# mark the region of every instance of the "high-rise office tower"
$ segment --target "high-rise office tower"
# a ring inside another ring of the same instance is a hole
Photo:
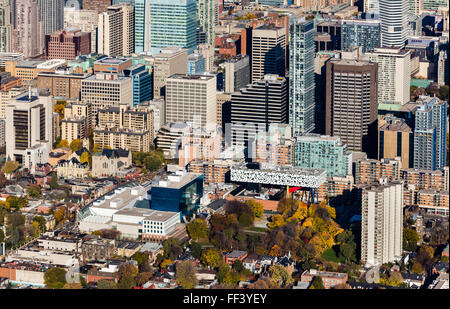
[[[173,46],[173,47],[162,48],[161,53],[154,55],[153,60],[153,96],[155,99],[165,95],[166,91],[166,79],[174,74],[187,74],[187,56],[188,50],[180,47]]]
[[[267,74],[276,74],[280,76],[285,76],[286,35],[286,29],[283,27],[278,27],[272,24],[267,24],[252,30],[252,81],[260,80]]]
[[[217,111],[216,88],[216,75],[194,75],[174,74],[166,80],[166,122],[190,122],[199,125],[203,128],[215,128],[217,124]]]
[[[49,151],[53,142],[52,133],[53,105],[53,97],[48,94],[40,94],[38,95],[30,93],[32,91],[21,94],[12,99],[6,108],[6,119],[8,119],[5,130],[6,140],[6,156],[13,160],[23,162],[25,156],[28,149],[44,145]]]
[[[12,37],[13,25],[11,21],[11,8],[9,0],[1,0],[0,3],[0,52],[12,52]]]
[[[162,48],[170,46],[177,46],[188,49],[188,54],[192,53],[195,49],[197,44],[196,34],[197,22],[197,2],[194,0],[152,0],[150,3],[150,24],[151,50],[152,54],[159,53]]]
[[[341,28],[342,34],[341,32],[342,43],[341,41],[342,50],[346,50],[354,46],[361,46],[363,53],[374,49],[381,46],[380,24],[380,20],[343,20]]]
[[[314,37],[314,22],[301,19],[297,19],[294,23],[290,25],[290,37],[289,48],[290,52],[289,71],[289,122],[293,131],[293,136],[298,136],[303,134],[310,133],[314,130],[315,126],[314,111],[315,113],[315,99],[314,52],[315,48]]]
[[[403,183],[399,181],[389,182],[389,184],[384,178],[379,185],[373,185],[362,189],[362,211],[361,234],[361,258],[362,262],[369,266],[379,266],[383,264],[396,261],[400,259],[402,255],[403,227]]]
[[[64,26],[64,8],[65,0],[38,0],[40,16],[40,20],[42,24],[42,35],[50,34],[58,30],[61,30]]]
[[[108,7],[108,11],[99,14],[98,34],[98,53],[112,56],[131,55],[134,51],[134,9],[132,5],[128,3],[121,3]]]
[[[16,24],[13,33],[13,51],[23,53],[25,58],[34,57],[38,56],[42,54],[42,34],[41,23],[39,20],[39,7],[37,2],[32,0],[16,0]]]
[[[283,124],[287,123],[288,119],[288,84],[286,79],[277,75],[267,74],[261,79],[256,81],[239,91],[232,94],[231,102],[231,140],[226,141],[235,145],[247,145],[254,139],[257,134],[261,134],[268,131],[270,124],[278,123]]]
[[[198,0],[197,8],[198,10],[198,17],[200,25],[202,29],[206,36],[206,43],[213,45],[215,44],[215,39],[216,9],[216,4],[217,6],[216,0]]]
[[[250,70],[250,65],[249,56],[245,55],[239,55],[228,60],[220,65],[224,70],[224,89],[226,93],[232,93],[238,91],[246,86],[251,83]]]
[[[400,48],[404,47],[407,37],[409,29],[408,26],[408,18],[409,4],[408,0],[379,0],[379,8],[381,24],[381,39],[382,47],[395,47]]]
[[[376,137],[377,111],[377,76],[378,72],[376,64],[364,61],[345,59],[333,59],[327,62],[326,73],[326,134],[340,137],[343,143],[347,144],[349,151],[367,152],[369,156],[376,156],[376,144],[369,140],[372,137]]]
[[[410,81],[411,75],[410,70],[411,52],[395,48],[375,48],[375,50],[366,53],[370,61],[374,62],[378,64],[378,104],[400,104],[402,105],[408,103],[410,99]]]
[[[86,103],[90,103],[92,106],[92,117],[95,118],[100,109],[108,108],[114,106],[118,106],[122,103],[126,103],[132,106],[133,82],[131,77],[120,76],[119,74],[113,73],[100,72],[82,80],[81,89],[81,100]]]
[[[134,4],[135,16],[135,23],[134,28],[135,34],[135,53],[140,53],[149,52],[151,48],[150,39],[150,0],[135,0]]]
[[[446,166],[446,154],[447,110],[447,101],[442,101],[435,97],[421,97],[419,101],[418,100],[419,105],[416,112],[415,118],[414,141],[414,168],[433,170],[440,169]]]

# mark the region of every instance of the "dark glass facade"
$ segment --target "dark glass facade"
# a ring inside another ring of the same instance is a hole
[[[200,200],[203,195],[203,174],[180,188],[162,187],[152,187],[148,193],[151,195],[151,208],[157,210],[164,211],[181,212],[183,216],[189,216],[196,211],[200,204]]]

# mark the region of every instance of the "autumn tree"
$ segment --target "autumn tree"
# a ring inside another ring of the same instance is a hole
[[[209,267],[215,267],[219,266],[220,262],[222,261],[222,257],[219,251],[210,247],[202,252],[201,261],[203,264]]]
[[[0,174],[0,189],[4,188],[6,186],[7,180],[5,176],[1,171]]]
[[[50,185],[50,189],[54,190],[54,189],[58,188],[59,184],[58,186],[57,173],[55,172],[53,172],[51,178],[50,184],[48,185]]]
[[[178,258],[182,253],[183,251],[182,247],[181,247],[178,239],[174,238],[169,238],[164,241],[163,244],[164,253],[163,257],[166,259],[174,260]]]
[[[129,289],[133,288],[136,284],[134,277],[129,275],[124,275],[126,276],[121,277],[118,283],[118,288],[121,289]]]
[[[44,281],[46,286],[51,289],[60,289],[67,283],[66,280],[66,270],[62,268],[58,267],[53,267],[49,269],[44,273]]]
[[[69,146],[73,152],[75,152],[79,150],[83,147],[83,141],[79,139],[74,139],[70,144],[70,146]]]
[[[262,204],[254,200],[249,200],[245,203],[248,205],[252,208],[254,215],[256,218],[260,218],[262,217],[264,212],[264,208]]]
[[[9,178],[11,178],[12,173],[18,169],[19,164],[17,161],[13,161],[9,160],[7,161],[6,161],[1,170],[1,172],[7,175],[9,175]]]
[[[183,261],[176,264],[176,280],[178,284],[179,285],[184,289],[192,289],[196,286],[198,281],[197,281],[195,264],[191,261]]]
[[[40,198],[41,196],[41,189],[38,185],[34,185],[34,184],[30,186],[28,193],[29,196],[33,198]]]
[[[205,220],[201,219],[202,218],[198,218],[193,221],[187,224],[187,228],[189,235],[192,239],[197,240],[201,238],[205,238],[208,237],[208,226]]]
[[[281,265],[273,265],[269,268],[269,272],[270,274],[272,279],[278,282],[279,285],[282,286],[291,284],[293,280],[292,279],[291,273],[287,270],[287,268]]]
[[[118,289],[118,284],[115,282],[111,280],[103,279],[101,279],[97,281],[97,288],[100,289]]]
[[[142,272],[138,274],[135,279],[137,285],[141,286],[146,283],[151,279],[153,275],[152,272]]]
[[[64,139],[65,140],[61,140],[56,146],[56,148],[69,148],[69,143],[68,141]]]
[[[403,230],[403,249],[412,252],[416,251],[417,247],[417,243],[419,242],[419,236],[417,232],[413,229],[405,228]]]
[[[81,154],[80,159],[80,163],[87,163],[91,164],[91,158],[89,152],[85,151]]]

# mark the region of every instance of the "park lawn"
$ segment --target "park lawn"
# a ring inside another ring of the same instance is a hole
[[[345,258],[337,256],[335,250],[332,248],[331,248],[324,251],[321,257],[324,260],[329,261],[337,263],[345,263]]]

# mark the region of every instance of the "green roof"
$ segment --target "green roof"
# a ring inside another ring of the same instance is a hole
[[[410,86],[414,86],[423,88],[427,88],[432,81],[431,80],[421,79],[411,79],[410,84]]]

